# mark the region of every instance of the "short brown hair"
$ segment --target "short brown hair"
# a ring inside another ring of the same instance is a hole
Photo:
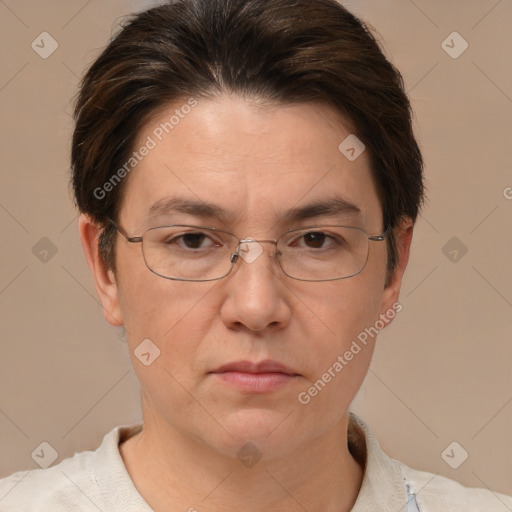
[[[94,191],[103,186],[128,159],[140,129],[153,114],[171,102],[187,97],[210,98],[226,93],[256,98],[275,105],[322,102],[349,119],[355,127],[355,134],[366,145],[383,212],[384,228],[393,228],[406,216],[415,221],[424,198],[423,160],[412,130],[411,110],[400,73],[386,58],[368,27],[335,0],[174,0],[131,16],[91,66],[82,80],[75,107],[75,128],[72,141],[72,181],[76,204],[81,212],[89,214],[103,228],[100,238],[100,253],[105,265],[115,271],[115,229],[107,221],[107,216],[117,221],[125,180],[99,199]],[[397,266],[396,242],[393,233],[388,239],[388,278]]]

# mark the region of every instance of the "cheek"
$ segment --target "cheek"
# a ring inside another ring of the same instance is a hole
[[[362,273],[349,279],[331,283],[322,289],[322,293],[317,297],[309,295],[308,304],[317,316],[309,322],[309,328],[305,326],[308,357],[310,362],[308,366],[312,371],[306,376],[312,384],[320,379],[324,382],[329,381],[330,392],[323,395],[340,392],[345,393],[350,389],[356,392],[366,373],[371,360],[376,334],[372,328],[379,317],[379,306],[382,293],[374,286],[368,274]],[[312,328],[313,324],[320,330]]]
[[[202,338],[200,323],[194,314],[194,303],[170,283],[168,290],[160,286],[149,286],[147,278],[145,284],[140,286],[134,281],[125,291],[123,306],[125,312],[127,337],[132,365],[139,381],[142,392],[158,409],[167,410],[170,405],[185,407],[188,399],[184,390],[192,387],[193,367],[196,363],[196,354]]]
[[[211,322],[215,317],[209,293],[213,285],[209,283],[190,284],[171,281],[152,275],[137,279],[136,275],[124,291],[123,307],[127,313],[127,336],[132,364],[140,384],[143,407],[147,413],[156,411],[170,424],[179,425],[186,430],[190,430],[190,425],[205,425],[204,411],[197,404],[194,391],[198,378],[205,370],[205,359],[209,353],[205,349]],[[148,364],[137,356],[154,350],[158,353],[157,357]],[[142,351],[137,348],[149,338],[157,348],[150,346]],[[176,411],[187,411],[187,414],[177,414]],[[213,429],[215,425],[208,426]]]
[[[372,269],[365,268],[361,274],[345,280],[333,281],[322,288],[318,295],[309,295],[311,308],[322,321],[326,332],[330,335],[324,338],[327,345],[334,344],[337,349],[341,349],[368,326],[373,325],[378,316],[380,301],[382,297],[382,289],[374,284],[380,278],[375,278],[372,272],[365,272]]]
[[[369,368],[375,345],[375,336],[370,328],[378,317],[379,294],[375,292],[375,288],[369,285],[367,279],[360,275],[324,288],[322,295],[322,307],[317,314],[323,321],[324,328],[321,335],[317,334],[308,340],[308,353],[311,371],[306,376],[306,381],[296,402],[306,416],[313,418],[322,417],[326,425],[338,421],[350,405],[361,385]]]
[[[162,379],[168,379],[169,375],[165,375],[166,370],[185,384],[194,368],[201,365],[201,359],[198,355],[201,343],[209,329],[215,314],[209,299],[218,283],[188,283],[164,279],[150,272],[145,265],[142,269],[137,261],[129,265],[125,264],[121,270],[120,292],[119,296],[132,362],[142,384],[147,383],[149,378],[155,379],[154,372],[147,373],[137,356],[146,345],[159,355],[150,366],[160,367],[160,377],[156,380],[160,383]]]
[[[374,241],[370,243],[370,249],[367,264],[362,273],[367,282],[376,290],[373,290],[382,294],[385,282],[388,256],[387,241],[378,242]]]
[[[165,279],[151,272],[146,265],[142,256],[140,244],[136,246],[131,246],[129,250],[122,250],[117,264],[119,271],[119,300],[128,337],[132,336],[132,344],[140,339],[149,338],[157,340],[164,340],[171,331],[182,322],[186,322],[187,312],[193,309],[194,305],[201,297],[200,291],[196,291],[193,284]]]

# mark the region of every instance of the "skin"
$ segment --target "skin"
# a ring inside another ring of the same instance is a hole
[[[248,511],[348,511],[354,506],[364,473],[347,449],[348,409],[367,373],[375,343],[375,338],[306,406],[297,401],[298,394],[308,389],[350,346],[359,333],[376,322],[397,300],[408,259],[413,227],[409,218],[397,227],[399,265],[385,289],[386,243],[371,242],[368,264],[361,273],[348,279],[322,282],[300,282],[284,275],[272,258],[272,244],[261,244],[265,252],[251,264],[240,260],[226,279],[195,283],[163,279],[147,269],[139,244],[130,244],[120,235],[116,238],[117,269],[116,276],[101,263],[97,243],[98,228],[86,214],[79,221],[80,237],[108,322],[125,327],[134,369],[140,382],[144,430],[121,445],[120,452],[137,490],[154,510]],[[118,220],[130,236],[139,236],[149,227],[175,222],[223,228],[242,238],[275,239],[284,231],[301,225],[281,226],[278,221],[285,210],[339,194],[359,206],[363,217],[342,219],[375,235],[383,233],[382,210],[370,171],[367,151],[351,163],[337,148],[351,132],[349,122],[340,120],[330,108],[313,103],[262,109],[257,102],[228,95],[201,101],[129,174]],[[209,372],[228,362],[243,360],[259,361],[270,358],[291,367],[299,376],[283,387],[264,394],[245,393],[225,383]],[[184,215],[160,217],[147,225],[143,214],[157,200],[175,195],[216,203],[233,214],[227,222]],[[144,366],[132,353],[146,337],[159,347],[161,354],[150,366]],[[183,102],[159,112],[139,132],[137,148],[160,122],[166,121]],[[254,443],[263,457],[252,467],[245,467],[237,457],[237,451],[248,442]],[[302,225],[321,224],[322,218],[314,218]]]

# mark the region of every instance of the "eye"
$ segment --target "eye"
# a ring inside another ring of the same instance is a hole
[[[294,240],[303,240],[306,246],[301,246],[312,249],[319,249],[331,247],[333,245],[340,245],[342,240],[337,240],[333,237],[321,231],[310,231],[302,234]],[[327,241],[331,242],[327,247],[324,245]]]
[[[173,234],[166,237],[162,242],[164,244],[168,246],[176,245],[180,248],[187,249],[206,249],[214,247],[219,247],[220,243],[214,240],[204,232],[187,232],[189,233],[177,234]]]

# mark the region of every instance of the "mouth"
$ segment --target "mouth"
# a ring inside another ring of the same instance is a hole
[[[210,373],[217,378],[223,383],[249,393],[266,393],[280,388],[297,380],[300,375],[288,367],[276,361],[270,360],[265,360],[258,363],[247,361],[240,361],[229,363],[218,368]]]

